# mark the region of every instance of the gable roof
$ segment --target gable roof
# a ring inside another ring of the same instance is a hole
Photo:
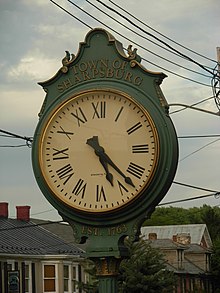
[[[31,218],[31,222],[41,226],[42,227],[48,231],[56,235],[65,241],[70,243],[74,241],[73,231],[72,227],[68,224],[64,222],[58,222],[50,221],[39,219]]]
[[[212,245],[212,243],[210,235],[207,228],[206,224],[191,224],[189,225],[177,225],[157,226],[146,226],[141,228],[141,234],[145,237],[143,238],[147,239],[149,235],[149,233],[156,233],[157,235],[157,239],[173,239],[173,236],[179,234],[185,233],[189,233],[191,237],[191,243],[201,245],[203,239],[204,239],[209,249]]]
[[[5,254],[40,255],[70,255],[79,256],[83,254],[83,250],[82,250],[75,246],[72,242],[68,242],[62,239],[56,235],[48,231],[42,227],[33,223],[34,222],[28,222],[15,219],[4,218],[0,218],[0,256]]]

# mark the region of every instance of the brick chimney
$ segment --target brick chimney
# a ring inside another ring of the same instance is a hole
[[[180,233],[178,234],[177,235],[177,243],[179,243],[185,245],[189,245],[191,242],[191,238],[190,233]]]
[[[174,242],[177,242],[177,235],[173,235],[172,239],[173,239]]]
[[[149,233],[148,238],[150,240],[157,240],[157,234],[155,233]]]
[[[17,212],[17,220],[27,221],[27,223],[30,219],[30,206],[16,206]]]
[[[8,218],[8,203],[6,202],[0,202],[0,217],[3,218]]]

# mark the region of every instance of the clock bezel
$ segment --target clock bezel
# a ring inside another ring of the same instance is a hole
[[[33,168],[36,179],[41,190],[49,202],[58,210],[61,215],[80,223],[90,225],[91,223],[96,226],[105,226],[107,221],[110,225],[121,223],[132,219],[149,212],[149,210],[153,210],[158,203],[165,195],[171,184],[176,171],[178,155],[178,144],[175,129],[169,115],[164,114],[164,109],[160,107],[154,99],[141,91],[129,89],[125,89],[121,87],[110,87],[104,83],[98,87],[94,88],[81,87],[80,90],[74,93],[68,92],[58,98],[46,109],[44,114],[40,119],[35,132],[34,141],[32,151],[32,156]],[[152,120],[157,131],[159,144],[158,163],[151,181],[146,190],[143,191],[135,200],[124,206],[115,210],[97,213],[81,212],[72,208],[53,196],[45,185],[45,181],[41,173],[39,166],[39,150],[40,136],[48,119],[52,112],[64,102],[74,95],[75,96],[82,92],[88,92],[95,90],[118,92],[128,96],[142,108],[146,109]]]

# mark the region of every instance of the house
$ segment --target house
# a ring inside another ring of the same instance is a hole
[[[209,277],[210,267],[210,261],[212,249],[212,243],[206,224],[194,224],[192,225],[179,225],[157,226],[147,226],[141,228],[141,233],[145,240],[150,241],[152,247],[159,248],[164,255],[166,262],[167,269],[173,271],[178,278],[178,285],[175,292],[196,292],[197,288],[203,292],[212,292],[212,285]]]
[[[8,203],[2,201],[0,204],[0,293],[38,293],[51,292],[56,293],[60,292],[69,293],[79,293],[76,285],[76,281],[84,280],[84,273],[81,265],[83,258],[84,251],[77,247],[73,242],[73,237],[69,236],[68,240],[64,237],[60,237],[54,233],[45,228],[43,224],[32,222],[30,218],[30,206],[17,206],[17,216],[15,220],[8,217]],[[47,226],[54,225],[49,222]]]

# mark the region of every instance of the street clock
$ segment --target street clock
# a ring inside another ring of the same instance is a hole
[[[139,235],[141,223],[150,215],[158,203],[163,199],[171,185],[176,171],[178,156],[177,136],[169,114],[168,104],[160,88],[162,82],[166,75],[149,71],[141,65],[141,57],[137,55],[137,51],[129,45],[126,52],[123,47],[110,33],[98,28],[90,31],[80,45],[77,55],[70,54],[67,50],[62,62],[62,67],[52,78],[40,84],[47,93],[39,114],[39,120],[34,137],[32,153],[33,169],[38,184],[45,197],[58,211],[63,218],[72,225],[75,237],[79,242],[90,238],[89,255],[96,255],[96,251],[103,256],[108,254],[119,255],[119,242],[126,236],[134,237]],[[101,248],[98,239],[102,243]]]

